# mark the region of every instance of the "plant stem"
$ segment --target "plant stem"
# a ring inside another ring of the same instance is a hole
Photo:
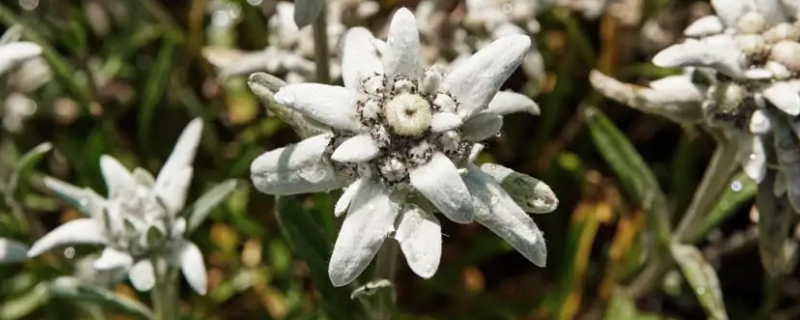
[[[686,212],[683,216],[673,236],[673,241],[682,242],[690,241],[690,237],[694,229],[710,211],[717,202],[727,186],[728,182],[738,166],[736,159],[736,146],[728,140],[717,136],[718,145],[711,160]],[[635,298],[645,294],[655,288],[663,277],[672,267],[674,263],[667,250],[662,256],[655,257],[627,287],[626,292],[630,297]]]
[[[166,264],[165,260],[157,259],[153,261],[156,278],[156,284],[151,293],[152,305],[155,316],[155,320],[175,320],[179,319],[178,308],[178,299],[177,284],[174,270]]]
[[[323,3],[318,16],[312,24],[314,41],[314,48],[316,67],[317,82],[328,84],[330,83],[329,62],[328,42],[327,31],[327,5]]]
[[[385,241],[378,254],[376,265],[376,279],[385,279],[390,281],[393,285],[387,290],[382,290],[379,294],[378,299],[377,312],[373,315],[372,319],[379,320],[387,320],[391,318],[392,310],[394,309],[395,297],[394,281],[397,269],[397,260],[399,245],[394,241]]]

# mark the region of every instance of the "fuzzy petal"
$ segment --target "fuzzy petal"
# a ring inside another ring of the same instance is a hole
[[[763,96],[776,107],[786,113],[792,116],[800,115],[800,96],[791,85],[785,82],[776,82],[763,91]]]
[[[721,19],[727,27],[735,27],[738,20],[744,13],[751,9],[747,3],[750,0],[711,0],[711,3],[716,13]]]
[[[178,212],[184,207],[187,194],[193,171],[192,165],[202,134],[203,123],[201,118],[194,118],[187,126],[180,135],[170,156],[163,166],[156,179],[154,188],[156,192],[173,212]]]
[[[763,179],[766,173],[766,155],[763,144],[762,139],[758,136],[746,134],[741,134],[740,140],[739,157],[746,175],[757,183],[760,183]]]
[[[115,249],[110,247],[106,247],[102,252],[99,258],[93,262],[93,266],[95,269],[102,270],[107,270],[121,268],[125,268],[130,267],[133,263],[133,258],[128,254]]]
[[[4,238],[0,238],[0,264],[9,263],[16,263],[24,261],[28,258],[27,251],[28,253],[28,247],[20,242],[13,240]]]
[[[398,207],[390,198],[388,190],[378,183],[374,182],[368,182],[359,189],[355,198],[350,206],[335,243],[329,266],[329,274],[332,284],[337,287],[346,285],[353,281],[365,270],[379,250],[384,240],[394,229],[394,222],[398,214]]]
[[[442,238],[441,227],[438,221],[433,214],[426,212],[418,206],[411,204],[405,205],[394,237],[399,243],[402,251],[410,267],[414,273],[423,278],[429,278],[433,276],[438,268],[441,259],[442,245]]]
[[[335,216],[339,217],[346,212],[349,206],[357,194],[363,184],[367,182],[369,178],[363,177],[356,180],[345,188],[342,194],[335,205],[334,212]]]
[[[427,163],[418,167],[410,172],[410,181],[414,188],[427,198],[432,204],[446,216],[453,221],[459,223],[468,223],[472,221],[473,210],[471,198],[470,194],[459,173],[452,161],[440,152],[436,152]]]
[[[306,139],[298,143],[264,153],[251,163],[251,178],[255,187],[263,193],[275,195],[287,195],[327,191],[343,186],[338,180],[332,167],[322,156],[331,138],[331,135],[323,134]]]
[[[86,188],[80,188],[70,184],[51,177],[44,177],[43,181],[45,185],[57,195],[68,202],[82,212],[85,216],[94,217],[100,215],[105,205],[106,200],[95,192],[96,191]]]
[[[750,118],[749,129],[750,132],[757,135],[766,134],[771,130],[771,123],[770,119],[766,116],[764,111],[760,109],[756,109],[752,114]]]
[[[453,113],[447,112],[441,112],[434,114],[431,120],[431,130],[434,132],[442,132],[458,128],[463,124],[461,118],[457,115]]]
[[[342,57],[342,76],[345,87],[352,90],[356,90],[364,78],[374,74],[383,72],[383,66],[377,50],[372,44],[374,37],[370,31],[362,27],[355,27],[348,30],[345,36]]]
[[[475,220],[489,229],[507,241],[517,250],[537,266],[542,267],[546,266],[546,248],[543,234],[534,222],[514,201],[493,178],[471,164],[464,180],[475,200]]]
[[[689,25],[684,31],[684,35],[688,37],[702,37],[720,33],[724,31],[725,27],[722,20],[717,16],[711,15],[700,18]]]
[[[202,253],[195,243],[185,240],[181,240],[174,249],[168,262],[173,265],[180,268],[184,277],[192,289],[200,295],[205,295],[207,291],[207,274]]]
[[[502,117],[493,113],[488,113],[484,112],[478,114],[470,119],[461,127],[464,140],[471,141],[482,141],[498,134],[502,127],[503,121]]]
[[[307,117],[332,128],[354,132],[359,132],[365,129],[357,118],[355,104],[355,91],[342,87],[313,83],[301,83],[299,84],[290,84],[281,88],[274,97],[275,101],[297,111]]]
[[[521,63],[531,44],[530,38],[525,35],[509,35],[493,42],[457,66],[445,79],[443,83],[444,88],[452,93],[460,102],[458,113],[465,120],[484,109],[497,93],[500,87]]]
[[[42,49],[38,44],[31,42],[14,42],[0,46],[0,75],[3,75],[17,65],[27,60],[37,57],[42,53]]]
[[[559,201],[555,194],[549,186],[542,181],[497,164],[488,163],[481,165],[480,169],[497,180],[513,200],[525,211],[531,213],[548,213],[553,211],[558,207]]]
[[[386,44],[387,46],[382,58],[385,73],[388,78],[393,80],[396,77],[402,77],[417,81],[421,80],[422,76],[423,68],[419,36],[419,31],[417,27],[415,18],[411,12],[405,8],[400,8],[395,12],[390,25]]]
[[[113,157],[106,155],[102,155],[100,161],[101,171],[108,189],[108,198],[110,199],[115,198],[126,190],[129,190],[137,185],[135,180],[131,173],[120,163]]]
[[[145,292],[150,290],[154,287],[156,282],[155,275],[154,266],[150,260],[141,260],[135,264],[129,269],[128,273],[128,277],[131,283],[136,290],[140,292]]]
[[[656,66],[663,67],[683,67],[692,66],[713,68],[729,76],[736,78],[741,78],[744,74],[744,69],[743,65],[745,57],[743,53],[737,49],[735,44],[723,38],[719,38],[719,43],[711,43],[703,41],[692,40],[688,40],[684,43],[673,45],[661,51],[653,58],[653,62]],[[727,37],[727,35],[717,36],[720,37]]]
[[[370,134],[360,134],[344,141],[333,153],[331,157],[332,160],[340,162],[364,162],[373,159],[380,154],[380,150],[377,144],[373,139]]]
[[[37,256],[56,247],[64,245],[83,244],[101,244],[105,242],[105,237],[103,233],[103,228],[95,219],[85,218],[73,220],[63,224],[45,235],[34,243],[28,253],[29,257]]]
[[[501,116],[512,113],[523,112],[533,115],[540,115],[540,108],[533,100],[525,95],[510,91],[499,91],[489,103],[486,112],[490,112]]]

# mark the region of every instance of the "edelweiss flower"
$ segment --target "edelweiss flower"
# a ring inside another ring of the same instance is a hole
[[[41,56],[42,49],[38,44],[31,42],[18,42],[21,35],[21,27],[13,27],[6,31],[0,39],[0,76],[5,74],[24,63]],[[8,85],[2,93],[6,97],[2,102],[3,127],[10,132],[19,132],[22,128],[23,121],[34,113],[36,109],[36,103],[32,100],[28,98],[22,93],[16,91],[21,88],[10,88]],[[34,89],[43,83],[39,82],[36,86],[29,89]]]
[[[762,182],[767,170],[767,158],[763,138],[774,133],[775,126],[793,125],[796,132],[800,132],[800,123],[796,120],[800,112],[800,79],[796,75],[800,70],[797,58],[800,53],[800,30],[796,21],[797,9],[791,6],[792,1],[767,0],[763,1],[721,0],[711,2],[718,15],[702,17],[685,29],[686,41],[664,49],[653,58],[653,63],[662,67],[684,67],[684,74],[665,78],[651,83],[649,88],[626,85],[595,71],[590,76],[594,87],[611,98],[644,111],[662,115],[681,122],[693,122],[723,128],[725,133],[738,143],[741,162],[745,173],[756,182]],[[787,152],[796,152],[792,145],[800,146],[796,137],[782,135],[781,139],[773,139],[778,160],[792,157]],[[800,188],[789,188],[791,201],[797,203],[794,209],[800,212]],[[783,161],[779,161],[782,175],[792,172]]]
[[[207,280],[202,254],[196,245],[183,237],[186,230],[186,220],[179,215],[184,206],[187,191],[193,173],[192,164],[202,129],[202,121],[196,118],[183,131],[171,155],[156,179],[144,169],[137,168],[131,173],[111,156],[102,156],[100,166],[109,192],[106,200],[90,189],[82,189],[52,178],[46,178],[45,183],[50,189],[76,204],[88,217],[70,221],[50,232],[33,244],[27,256],[34,257],[58,246],[77,244],[100,244],[106,246],[101,255],[94,263],[95,268],[105,270],[122,268],[128,270],[129,279],[138,291],[147,291],[154,286],[156,281],[154,268],[162,268],[164,263],[180,268],[191,287],[200,294],[205,294]]]
[[[275,96],[275,101],[295,110],[327,132],[304,140],[297,144],[265,153],[254,161],[251,167],[251,176],[257,189],[267,194],[284,195],[345,189],[334,210],[337,216],[347,212],[330,260],[329,273],[333,285],[342,286],[354,280],[369,264],[387,236],[397,240],[412,270],[421,277],[430,278],[438,267],[441,254],[441,232],[438,220],[430,213],[435,209],[457,223],[479,222],[504,238],[536,265],[545,266],[546,251],[542,233],[520,205],[535,212],[553,211],[557,202],[549,187],[530,185],[514,198],[505,191],[498,178],[509,185],[531,183],[531,180],[509,178],[511,169],[483,171],[471,163],[481,148],[474,148],[476,143],[496,135],[502,126],[502,115],[523,110],[536,115],[539,109],[531,99],[519,94],[497,90],[519,65],[530,44],[528,36],[512,35],[496,41],[470,58],[447,75],[434,68],[425,69],[421,61],[418,30],[412,13],[403,7],[396,12],[391,22],[386,43],[376,39],[364,28],[353,28],[346,34],[343,52],[343,76],[345,87],[308,83],[286,85]],[[536,198],[546,194],[548,201]]]

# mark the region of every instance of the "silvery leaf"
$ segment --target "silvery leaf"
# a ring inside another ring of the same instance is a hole
[[[479,168],[498,181],[505,190],[522,209],[530,213],[548,213],[554,211],[557,207],[559,202],[555,194],[548,185],[537,179],[497,164],[486,163]]]
[[[51,283],[50,288],[51,292],[56,296],[69,300],[84,300],[98,302],[118,309],[134,316],[145,319],[154,319],[152,312],[144,305],[137,301],[104,288],[94,286],[72,277],[63,276],[58,278]]]
[[[0,264],[5,263],[14,263],[21,262],[27,259],[27,255],[28,247],[21,243],[14,240],[4,238],[0,238]]]
[[[197,228],[217,206],[231,194],[237,188],[237,180],[233,179],[230,179],[215,186],[202,195],[192,206],[188,219],[187,232],[191,232]]]
[[[315,20],[322,10],[326,0],[295,0],[294,21],[298,28],[302,28],[310,24]]]

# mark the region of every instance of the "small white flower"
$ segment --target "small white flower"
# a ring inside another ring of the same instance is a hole
[[[344,87],[308,83],[286,85],[275,96],[275,101],[295,110],[329,132],[303,140],[297,144],[265,153],[254,161],[251,167],[251,177],[257,189],[267,194],[284,195],[346,189],[334,208],[337,215],[347,212],[330,260],[329,273],[333,285],[342,286],[353,281],[369,264],[388,236],[397,240],[412,270],[423,278],[431,277],[438,267],[441,251],[441,231],[437,220],[430,212],[433,208],[457,223],[479,222],[507,240],[536,265],[545,266],[546,249],[541,232],[521,207],[502,187],[498,181],[471,164],[479,149],[473,148],[476,142],[498,134],[504,114],[521,111],[538,114],[537,104],[525,96],[510,92],[498,92],[499,87],[520,64],[530,45],[530,38],[522,35],[511,35],[495,41],[447,74],[435,68],[426,69],[422,63],[418,31],[414,16],[403,7],[393,17],[385,44],[363,28],[352,28],[345,36],[342,60]],[[419,192],[423,199],[412,200]]]
[[[200,294],[205,294],[207,280],[202,255],[196,245],[184,238],[186,220],[180,216],[193,172],[192,164],[201,135],[202,119],[194,119],[184,130],[170,156],[156,179],[144,169],[137,168],[130,172],[115,159],[109,156],[102,156],[100,166],[108,191],[108,196],[103,198],[90,189],[81,189],[49,177],[45,179],[45,184],[52,190],[68,199],[73,199],[88,217],[70,221],[53,230],[34,243],[28,253],[30,257],[39,255],[58,246],[78,244],[99,244],[106,247],[93,265],[99,270],[123,269],[128,271],[129,278],[137,290],[146,291],[155,286],[154,264],[162,260],[175,267],[179,267],[192,288]]]

